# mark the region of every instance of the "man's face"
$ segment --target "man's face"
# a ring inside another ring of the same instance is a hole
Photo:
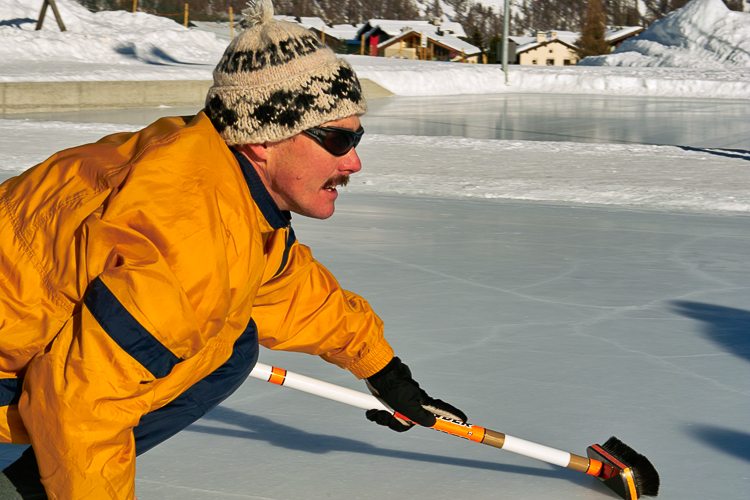
[[[345,156],[334,156],[313,138],[302,132],[291,139],[268,145],[268,156],[265,167],[265,172],[260,173],[271,195],[282,210],[289,210],[301,215],[321,219],[329,218],[335,212],[334,204],[338,194],[335,186],[347,184],[349,175],[358,172],[361,168],[360,159],[353,148]],[[360,121],[357,115],[340,120],[327,123],[323,126],[341,127],[357,131],[360,127]]]

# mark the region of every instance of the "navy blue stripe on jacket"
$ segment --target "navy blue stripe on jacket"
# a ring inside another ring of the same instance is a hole
[[[0,407],[7,406],[18,403],[22,392],[23,378],[9,378],[7,379],[0,379]]]
[[[157,378],[166,377],[181,359],[176,356],[136,320],[125,308],[99,277],[92,281],[84,298],[84,303],[96,320],[113,341]]]

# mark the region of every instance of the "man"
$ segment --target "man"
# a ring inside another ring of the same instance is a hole
[[[134,495],[135,457],[185,428],[230,395],[244,380],[258,358],[258,342],[268,348],[316,354],[361,378],[387,404],[415,422],[432,426],[435,413],[466,421],[463,412],[423,392],[384,338],[382,323],[362,298],[341,288],[331,275],[293,235],[289,212],[323,219],[333,215],[337,189],[362,167],[355,149],[363,132],[358,119],[366,110],[359,83],[350,66],[302,27],[273,20],[270,0],[262,0],[246,14],[252,26],[231,43],[216,69],[204,112],[189,118],[163,118],[138,133],[114,134],[92,144],[62,151],[0,187],[0,442],[32,444],[21,458],[0,474],[0,498],[132,499]],[[400,432],[414,424],[371,409],[366,417]]]

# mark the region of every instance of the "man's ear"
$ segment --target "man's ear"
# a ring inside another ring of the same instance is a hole
[[[237,147],[238,151],[245,155],[250,161],[258,161],[265,162],[268,158],[268,143],[264,143],[260,144],[244,144]]]

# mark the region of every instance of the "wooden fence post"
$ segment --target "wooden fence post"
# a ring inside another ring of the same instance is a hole
[[[47,8],[51,7],[56,20],[59,27],[62,32],[67,31],[56,5],[55,0],[44,0],[44,1],[35,30],[41,30],[44,20]]]
[[[229,9],[230,27],[230,39],[234,39],[234,33],[233,14],[233,9],[230,5]]]
[[[137,9],[138,0],[133,0],[133,5],[132,12],[135,13]]]
[[[190,4],[186,3],[184,5],[184,26],[187,27],[188,27],[188,21],[189,9],[189,5]]]

